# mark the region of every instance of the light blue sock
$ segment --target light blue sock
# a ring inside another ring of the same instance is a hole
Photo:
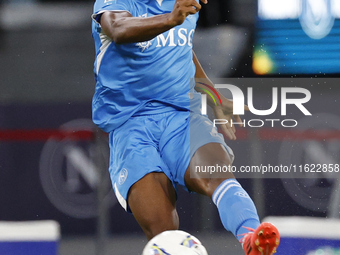
[[[212,198],[216,206],[217,206],[222,223],[225,229],[233,233],[235,237],[239,240],[244,236],[240,235],[242,234],[250,232],[242,226],[251,228],[256,229],[260,224],[259,218],[254,204],[252,200],[236,179],[227,179],[220,184],[214,192]]]

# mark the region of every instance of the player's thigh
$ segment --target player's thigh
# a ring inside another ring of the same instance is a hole
[[[233,174],[228,169],[232,164],[234,157],[233,150],[225,143],[223,135],[218,133],[218,130],[208,118],[207,116],[196,113],[192,113],[190,120],[190,162],[185,170],[184,179],[186,187],[190,190],[202,194],[207,195],[211,197],[214,191],[223,180],[230,178],[234,178]],[[214,169],[217,171],[210,175],[210,169]],[[195,171],[199,168],[204,171]]]
[[[164,173],[171,179],[171,175],[167,166],[161,157],[158,148],[157,148],[161,134],[161,130],[158,124],[159,120],[155,117],[149,116],[141,116],[129,119],[125,124],[110,133],[109,141],[110,145],[110,165],[109,170],[113,188],[118,200],[124,209],[129,211],[129,204],[127,200],[128,193],[133,184],[134,184],[148,174],[154,172],[160,172]],[[159,115],[158,118],[162,119]]]
[[[166,230],[173,230],[178,229],[179,224],[178,215],[176,209],[176,192],[171,181],[169,179],[164,173],[153,172],[146,175],[132,186],[129,191],[128,198],[128,204],[136,220],[142,228],[148,239],[150,239],[156,235]]]
[[[232,166],[232,156],[225,145],[221,143],[209,143],[200,147],[195,153],[191,159],[189,166],[186,171],[184,178],[185,179],[185,183],[188,189],[195,192],[212,197],[213,193],[218,186],[225,180],[231,178],[235,178],[232,172],[228,171],[218,172],[212,173],[205,171],[211,167],[212,167],[216,170],[217,167],[223,168],[228,170],[228,166]],[[198,168],[206,172],[197,171]]]
[[[197,166],[227,165],[231,164],[234,156],[232,150],[226,145],[223,137],[217,130],[207,116],[192,112],[190,113],[184,112],[176,114],[168,128],[166,133],[161,140],[165,146],[161,148],[162,158],[170,170],[175,183],[183,186],[189,190],[209,195],[209,190],[207,190],[207,184],[209,188],[210,183],[218,183],[217,179],[206,178],[202,178],[202,175],[196,175],[190,176],[188,169],[193,169]],[[232,175],[222,175],[222,179],[231,178]]]

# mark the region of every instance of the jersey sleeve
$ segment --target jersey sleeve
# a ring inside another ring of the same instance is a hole
[[[106,11],[127,11],[131,13],[131,4],[129,0],[96,0],[94,7],[94,10],[92,15],[92,19],[98,23],[101,15],[103,13]]]

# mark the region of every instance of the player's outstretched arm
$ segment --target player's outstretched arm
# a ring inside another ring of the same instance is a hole
[[[117,44],[141,42],[150,40],[160,34],[176,26],[182,24],[187,16],[197,13],[201,9],[201,5],[194,0],[176,0],[174,7],[171,13],[168,13],[145,18],[141,17],[134,17],[128,12],[117,12],[109,11],[105,12],[101,15],[100,22],[103,32],[113,40]]]
[[[233,115],[233,102],[223,96],[220,92],[216,90],[212,91],[212,88],[214,88],[214,84],[208,77],[203,69],[194,52],[193,53],[193,60],[196,67],[196,72],[195,76],[196,82],[195,90],[204,94],[207,94],[207,92],[212,93],[212,94],[217,93],[222,103],[222,105],[219,100],[213,101],[212,97],[207,97],[207,102],[209,106],[213,109],[214,114],[217,119],[225,119],[229,122],[220,126],[222,131],[229,139],[233,140],[237,139],[235,134],[236,130],[234,125],[230,125],[232,118],[237,122],[242,122],[242,121],[239,115]],[[245,110],[249,110],[247,106],[245,106]]]

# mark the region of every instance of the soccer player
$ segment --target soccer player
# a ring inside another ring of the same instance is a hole
[[[196,192],[210,197],[216,205],[223,225],[241,241],[246,254],[274,254],[279,243],[279,233],[271,223],[260,223],[254,204],[248,195],[231,173],[227,173],[224,178],[203,178],[190,170],[198,166],[209,166],[213,165],[228,166],[232,164],[234,154],[206,116],[201,114],[201,93],[217,93],[221,100],[218,104],[208,101],[212,107],[216,118],[240,121],[240,117],[232,115],[232,103],[217,92],[203,70],[192,49],[192,41],[201,4],[194,0],[97,0],[94,6],[92,29],[96,50],[94,69],[96,85],[93,101],[93,120],[100,128],[109,133],[110,155],[110,165],[109,170],[114,190],[119,202],[126,211],[132,212],[148,239],[166,230],[178,229],[179,223],[176,207],[176,188],[179,184],[189,191]],[[229,139],[236,139],[234,126],[225,125],[221,128]],[[204,79],[205,82],[194,83],[193,79]]]

